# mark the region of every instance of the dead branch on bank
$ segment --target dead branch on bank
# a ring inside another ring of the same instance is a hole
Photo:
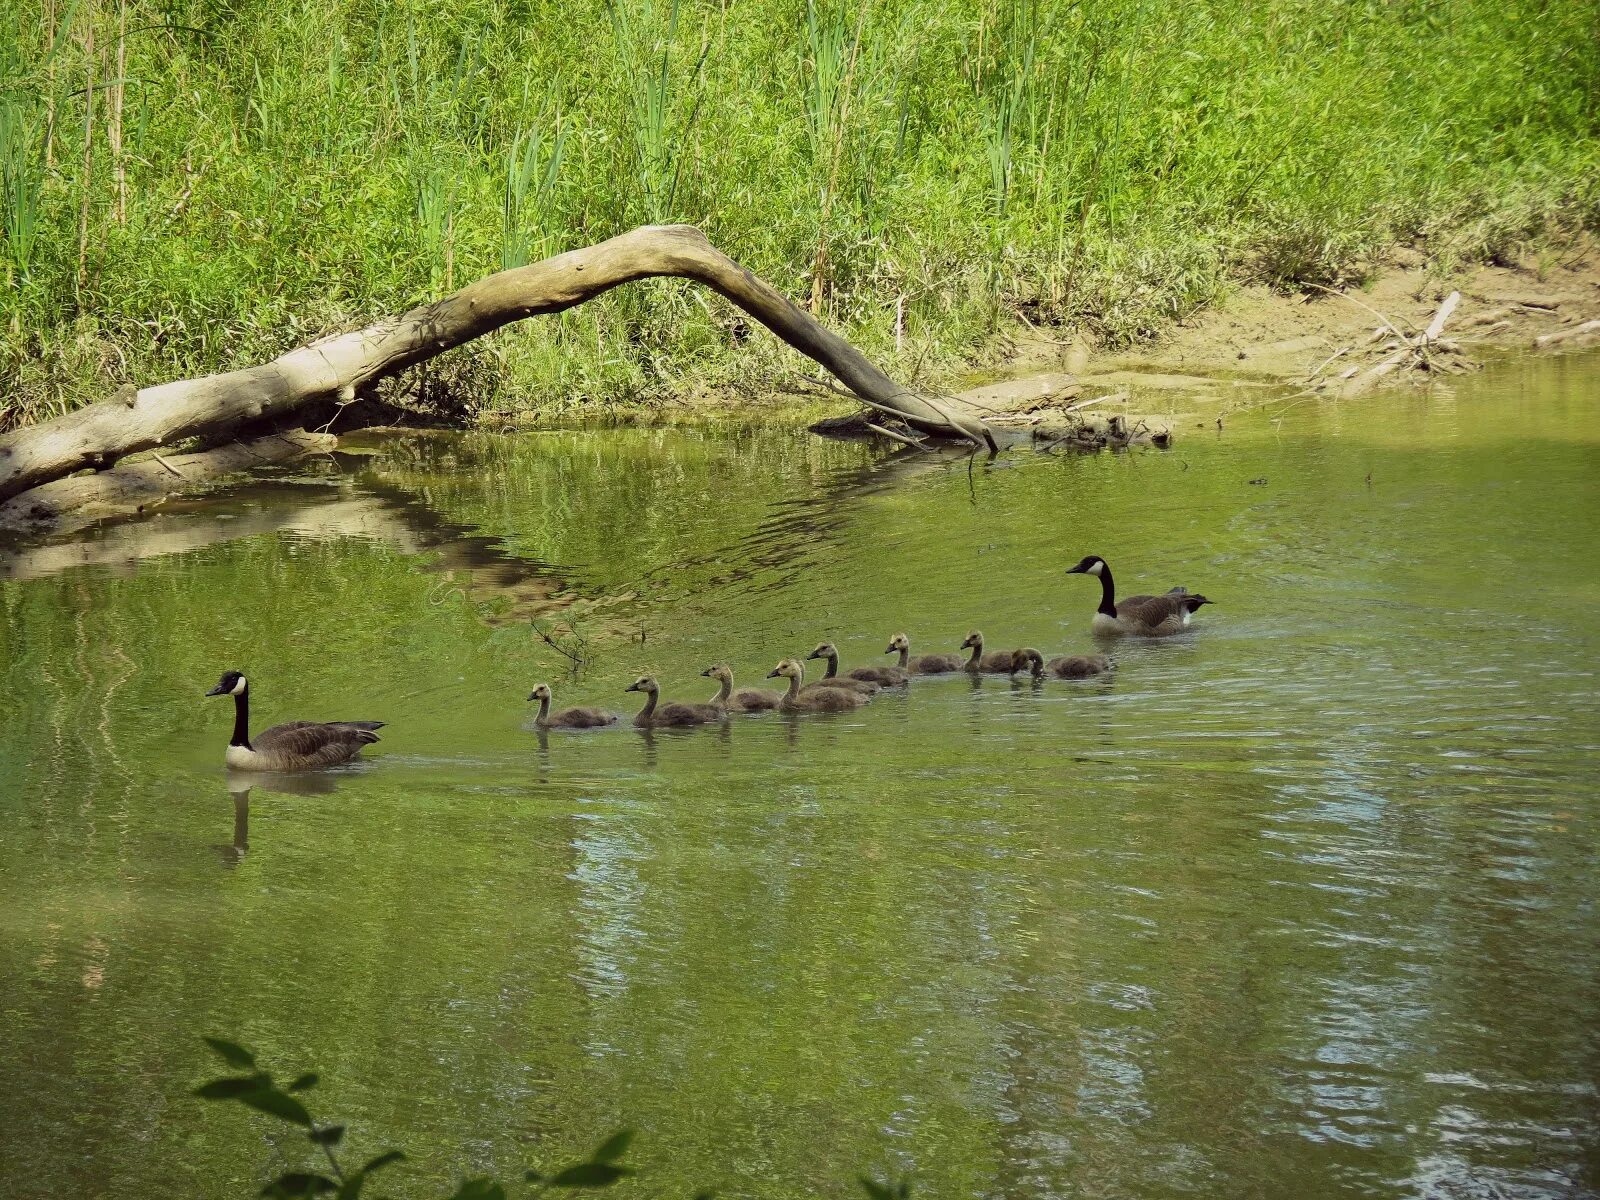
[[[995,447],[985,423],[958,405],[901,387],[840,336],[827,329],[762,280],[713,247],[699,230],[689,226],[646,226],[599,244],[484,278],[444,298],[395,318],[303,347],[261,366],[140,389],[134,395],[102,402],[0,438],[0,502],[86,469],[104,471],[129,455],[193,437],[214,443],[242,429],[278,426],[311,402],[349,403],[362,390],[442,352],[526,317],[561,312],[628,282],[655,277],[680,277],[704,284],[763,323],[783,341],[823,365],[859,400],[925,434]]]
[[[1357,305],[1378,318],[1380,323],[1361,345],[1339,348],[1316,367],[1305,380],[1309,392],[1333,391],[1345,398],[1361,395],[1379,384],[1385,377],[1398,373],[1454,374],[1479,368],[1481,364],[1463,354],[1460,343],[1444,337],[1444,330],[1462,300],[1459,292],[1453,292],[1442,302],[1426,328],[1419,333],[1404,334],[1395,322],[1363,302],[1343,292],[1322,288]],[[1365,358],[1366,362],[1353,362],[1335,376],[1323,374],[1338,359]]]

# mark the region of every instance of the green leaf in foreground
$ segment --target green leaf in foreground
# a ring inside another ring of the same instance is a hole
[[[346,1127],[342,1125],[332,1125],[319,1128],[313,1128],[308,1132],[308,1136],[313,1143],[323,1146],[337,1146],[342,1139]]]
[[[252,1053],[236,1043],[219,1038],[205,1037],[202,1040],[231,1066],[246,1069],[253,1069],[256,1065],[255,1059]]]
[[[265,1113],[308,1128],[312,1126],[311,1116],[302,1104],[293,1097],[271,1086],[260,1086],[255,1090],[245,1092],[236,1096],[240,1102]]]
[[[592,1161],[599,1163],[616,1163],[627,1151],[634,1137],[633,1130],[622,1130],[610,1137],[592,1153]]]
[[[565,1188],[605,1188],[634,1173],[631,1169],[601,1162],[590,1162],[580,1164],[564,1169],[550,1179],[550,1186]]]
[[[249,1077],[231,1077],[211,1081],[195,1089],[193,1094],[200,1098],[210,1100],[221,1100],[236,1099],[245,1094],[260,1089],[265,1083],[263,1076],[251,1076]]]
[[[336,1200],[359,1200],[368,1177],[372,1173],[394,1162],[405,1160],[405,1155],[397,1150],[391,1150],[369,1160],[362,1169],[347,1176],[337,1193]]]
[[[313,1196],[334,1191],[338,1185],[334,1180],[320,1174],[301,1172],[292,1172],[282,1175],[264,1188],[260,1194],[273,1200]]]

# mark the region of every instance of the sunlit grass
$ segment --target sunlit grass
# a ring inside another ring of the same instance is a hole
[[[17,34],[0,53],[0,380],[14,421],[67,407],[115,388],[256,361],[326,330],[377,317],[492,271],[650,221],[686,221],[883,358],[896,355],[896,308],[904,315],[896,367],[906,372],[974,355],[1011,306],[1118,344],[1148,337],[1245,276],[1284,287],[1359,280],[1383,245],[1421,237],[1442,262],[1514,258],[1545,237],[1596,222],[1600,209],[1600,49],[1592,3],[1458,0],[1443,5],[1151,0],[815,0],[722,7],[692,0],[420,3],[72,3],[49,0],[0,23]],[[620,290],[573,316],[503,331],[482,354],[498,375],[495,407],[549,406],[755,378],[781,360],[719,303],[673,284]],[[109,134],[121,28],[121,153]],[[119,169],[126,179],[127,224],[113,221]]]

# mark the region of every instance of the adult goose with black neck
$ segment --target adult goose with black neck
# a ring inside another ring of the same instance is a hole
[[[1163,595],[1137,595],[1116,600],[1114,580],[1109,566],[1101,556],[1089,555],[1066,572],[1098,576],[1102,589],[1102,599],[1091,625],[1093,632],[1104,635],[1166,636],[1180,631],[1188,625],[1194,612],[1209,601],[1205,596],[1177,587]]]
[[[238,671],[227,671],[206,696],[232,695],[235,703],[235,724],[224,761],[229,768],[245,771],[294,771],[319,769],[350,761],[366,746],[380,741],[375,731],[385,725],[383,721],[347,721],[326,723],[294,721],[272,726],[251,738],[249,731],[249,686],[246,677]]]

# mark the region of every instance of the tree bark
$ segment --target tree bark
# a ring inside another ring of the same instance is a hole
[[[0,438],[0,501],[87,467],[104,468],[123,456],[192,436],[216,437],[243,424],[286,417],[311,400],[354,398],[356,390],[516,320],[563,311],[627,282],[660,276],[688,278],[709,287],[763,323],[785,342],[823,365],[867,405],[899,417],[923,432],[994,446],[989,429],[958,401],[938,399],[900,387],[848,342],[821,325],[769,285],[713,247],[699,230],[689,226],[646,226],[590,247],[488,276],[444,298],[378,324],[294,350],[269,363],[222,374],[143,388],[129,399],[102,402]]]

